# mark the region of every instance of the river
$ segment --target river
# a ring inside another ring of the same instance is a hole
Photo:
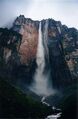
[[[59,119],[57,118],[61,117],[62,111],[61,113],[61,109],[57,109],[57,108],[53,106],[52,109],[53,110],[58,110],[59,112],[60,113],[49,115],[44,119]],[[51,107],[51,105],[45,101],[46,97],[42,97],[41,101],[42,103],[43,104],[44,104]]]

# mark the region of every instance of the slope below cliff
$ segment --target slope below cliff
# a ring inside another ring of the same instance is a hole
[[[46,115],[52,114],[52,110],[51,108],[46,106],[47,105],[44,105],[40,102],[35,100],[30,96],[26,94],[25,94],[17,88],[16,88],[9,84],[10,83],[6,81],[0,77],[0,118],[29,118],[33,119],[33,118],[35,119],[40,118],[44,118],[48,116]]]

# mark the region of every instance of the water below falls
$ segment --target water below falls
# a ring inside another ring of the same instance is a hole
[[[56,114],[53,114],[46,117],[45,119],[59,119],[57,118],[61,117],[62,111],[61,113],[61,109],[57,109],[57,108],[53,106],[52,109],[52,110],[56,110],[60,111]],[[43,97],[41,100],[42,104],[46,104],[44,105],[51,107],[51,105],[45,101],[46,97]]]
[[[48,50],[47,45],[47,38],[48,26],[48,22],[46,21],[44,29],[44,38],[43,40],[43,36],[41,28],[42,26],[40,21],[39,25],[39,29],[38,44],[37,53],[36,58],[37,68],[34,76],[34,80],[31,87],[32,91],[39,95],[45,96],[46,94],[47,96],[53,93],[51,83],[49,79],[50,79],[50,69],[48,66],[47,71],[45,67],[46,67],[45,55],[47,52],[47,61],[48,59],[48,52],[47,48]],[[43,41],[45,41],[44,44],[43,46]],[[46,74],[45,72],[46,70]]]

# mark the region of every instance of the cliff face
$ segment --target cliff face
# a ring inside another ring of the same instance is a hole
[[[35,62],[34,49],[33,51],[31,46],[30,49],[31,47],[31,51],[32,53],[29,52],[29,49],[26,48],[30,48],[26,45],[28,45],[27,43],[24,47],[24,44],[22,40],[23,40],[23,36],[17,32],[12,30],[11,28],[10,30],[1,28],[0,31],[0,76],[4,78],[4,77],[8,78],[12,78],[16,80],[14,82],[13,80],[11,81],[16,83],[18,80],[19,78],[19,80],[22,79],[20,80],[24,79],[22,80],[26,79],[26,82],[29,83],[32,77],[33,71],[34,73]],[[27,54],[25,53],[29,53],[30,54]],[[32,45],[34,45],[33,43]],[[36,53],[35,54],[36,56]],[[30,57],[31,56],[33,57]]]
[[[62,43],[62,26],[61,22],[57,21],[59,22],[50,19],[49,22],[49,27],[48,32],[49,30],[48,35],[48,40],[49,56],[51,68],[51,73],[53,81],[53,86],[59,88],[64,87],[70,84],[71,80],[71,77],[69,69],[65,59],[64,51]]]
[[[13,30],[19,32],[22,36],[22,40],[19,51],[21,59],[21,63],[24,64],[29,64],[29,62],[33,61],[34,58],[35,60],[36,56],[37,49],[38,39],[38,27],[37,29],[38,25],[37,27],[37,22],[32,21],[31,19],[27,19],[22,15],[16,19],[13,25]]]
[[[16,32],[11,30],[5,29],[0,28],[0,75],[4,75],[3,76],[8,74],[9,76],[12,71],[13,67],[19,65],[20,63],[19,53],[18,53],[21,41],[21,35],[20,34]]]
[[[63,26],[62,29],[62,34],[63,38],[62,36],[62,41],[65,57],[66,61],[69,67],[72,77],[72,78],[77,79],[78,75],[78,67],[77,69],[78,65],[78,30],[74,28],[69,28],[69,29],[65,26]]]
[[[26,18],[22,15],[18,16],[20,17],[17,17],[13,24],[12,30],[2,29],[0,31],[0,58],[3,63],[1,62],[2,67],[0,67],[1,70],[6,64],[6,66],[5,72],[10,71],[12,76],[14,76],[19,79],[25,79],[26,82],[30,82],[31,79],[32,81],[32,76],[34,73],[36,66],[36,61],[35,63],[37,49],[38,41],[38,37],[39,21],[34,21],[30,19]],[[71,70],[71,75],[72,73],[71,69],[72,70],[73,68],[73,72],[75,72],[74,67],[74,60],[72,57],[72,53],[75,52],[74,54],[76,57],[77,51],[77,44],[78,40],[76,36],[78,34],[77,30],[73,28],[71,29],[68,28],[62,25],[61,22],[57,21],[55,21],[52,19],[48,19],[48,41],[47,45],[49,52],[49,61],[51,68],[51,75],[54,87],[59,87],[57,88],[63,87],[67,85],[71,82],[71,77],[70,72]],[[47,20],[42,20],[42,33],[44,32],[45,22]],[[72,49],[73,50],[69,52],[70,49]],[[75,46],[72,45],[75,44]],[[6,69],[8,69],[10,70],[6,70]],[[5,33],[6,31],[6,35]],[[73,41],[72,39],[73,37]],[[73,48],[74,46],[74,50]],[[76,58],[75,59],[76,61]],[[70,71],[69,70],[70,69]]]

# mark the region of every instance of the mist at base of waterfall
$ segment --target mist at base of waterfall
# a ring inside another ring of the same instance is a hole
[[[34,80],[30,88],[30,89],[38,95],[43,96],[48,96],[54,94],[55,92],[53,89],[52,91],[51,82],[47,80],[49,79],[48,75],[44,74],[46,75],[42,75],[42,78],[40,74],[42,72],[40,71],[37,75],[37,77],[35,74],[35,78],[38,79],[36,81]],[[48,71],[48,73],[49,73],[49,72]]]

